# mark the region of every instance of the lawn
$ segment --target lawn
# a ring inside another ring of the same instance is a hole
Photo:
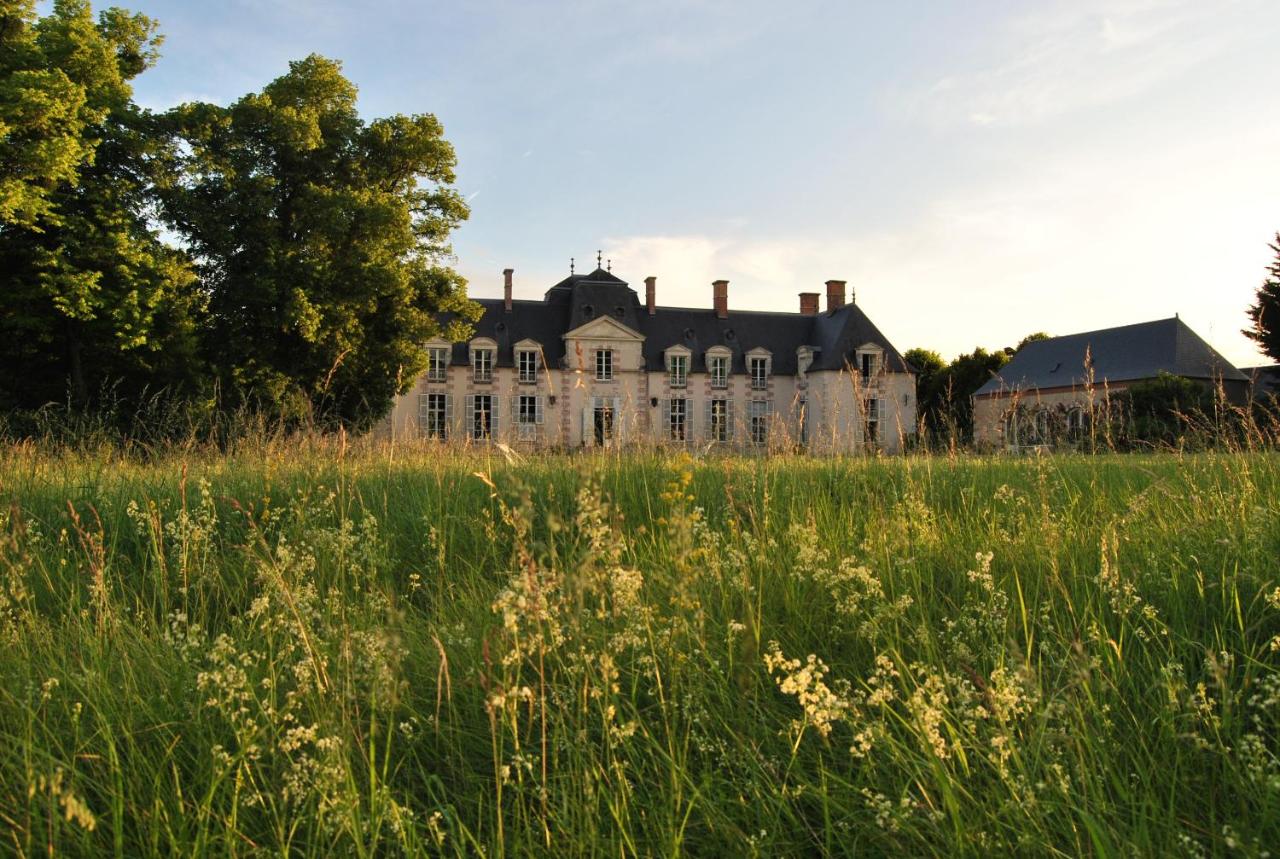
[[[17,855],[683,855],[1266,855],[1280,840],[1280,457],[1267,453],[1018,458],[779,459],[666,456],[507,458],[306,440],[236,452],[84,453],[19,446],[0,449],[0,850]]]

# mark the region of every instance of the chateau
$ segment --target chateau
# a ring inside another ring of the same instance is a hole
[[[512,300],[512,269],[506,269],[503,299],[476,299],[484,311],[467,343],[429,342],[430,368],[394,406],[389,429],[396,438],[416,437],[463,444],[502,442],[516,448],[572,449],[624,445],[673,445],[823,452],[899,451],[916,424],[915,376],[901,356],[846,293],[845,281],[826,281],[826,309],[820,310],[819,292],[800,293],[798,313],[730,310],[728,281],[714,281],[708,309],[657,306],[655,277],[645,278],[645,300],[613,273],[600,267],[588,274],[574,274],[549,288],[542,301]]]

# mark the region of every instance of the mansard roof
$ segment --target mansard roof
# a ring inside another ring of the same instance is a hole
[[[1209,381],[1242,382],[1247,378],[1178,318],[1165,319],[1063,336],[1027,343],[1004,368],[976,392],[975,396],[992,395],[1010,391],[1087,385],[1086,355],[1091,366],[1093,383],[1135,381],[1154,378],[1163,372],[1187,378]]]
[[[883,348],[885,365],[890,372],[909,372],[905,360],[855,303],[831,312],[808,316],[796,313],[730,310],[726,319],[718,318],[713,308],[657,307],[651,317],[635,291],[614,274],[599,268],[588,274],[574,274],[551,287],[542,301],[516,300],[508,314],[501,299],[475,299],[485,311],[475,325],[475,336],[492,338],[497,344],[496,365],[511,366],[514,362],[513,345],[527,338],[541,343],[548,366],[561,367],[564,356],[563,335],[601,316],[608,316],[644,336],[643,353],[647,368],[660,372],[665,366],[665,349],[680,344],[692,352],[690,372],[704,372],[706,351],[719,345],[731,351],[731,373],[746,373],[746,353],[761,347],[772,353],[772,372],[786,376],[797,372],[796,350],[803,345],[816,349],[816,357],[809,371],[834,370],[853,363],[856,349],[869,341]],[[466,344],[455,344],[453,362],[466,363]]]

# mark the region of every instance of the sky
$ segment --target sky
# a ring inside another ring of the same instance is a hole
[[[1275,61],[1280,5],[1272,0],[1072,0],[1064,2],[757,2],[753,0],[463,0],[447,3],[425,0],[118,0],[157,19],[165,39],[161,61],[135,83],[136,100],[157,110],[191,99],[228,103],[287,72],[288,62],[316,52],[338,60],[358,88],[364,117],[432,112],[459,156],[456,187],[470,201],[471,217],[454,235],[455,264],[476,298],[501,295],[503,267],[515,268],[515,297],[537,299],[577,261],[579,272],[593,268],[597,249],[634,288],[656,275],[659,305],[710,307],[713,279],[728,278],[731,308],[796,311],[799,291],[823,291],[826,279],[846,279],[860,304],[897,348],[930,347],[945,355],[1014,344],[1033,330],[1061,334],[1179,315],[1237,366],[1267,363],[1240,332],[1280,227],[1280,63]]]

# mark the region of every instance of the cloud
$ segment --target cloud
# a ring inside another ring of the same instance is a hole
[[[1179,314],[1234,362],[1245,365],[1260,361],[1252,345],[1240,335],[1245,309],[1265,269],[1271,235],[1258,225],[1274,224],[1280,179],[1272,165],[1280,142],[1280,120],[1273,120],[1246,139],[1234,128],[1152,152],[1123,153],[1109,162],[1081,152],[1040,161],[1025,171],[1010,171],[1001,181],[940,195],[899,225],[838,235],[754,236],[738,228],[696,234],[619,236],[606,241],[616,271],[634,280],[656,274],[661,304],[710,307],[712,279],[729,278],[731,307],[795,311],[798,291],[820,291],[828,278],[847,279],[871,317],[900,349],[923,344],[952,356],[980,345],[990,348],[1012,344],[1035,329],[1063,334]]]
[[[948,74],[906,99],[908,112],[946,123],[966,122],[981,126],[1010,126],[1039,122],[1065,114],[1135,98],[1230,51],[1242,33],[1257,25],[1254,11],[1261,8],[1256,2],[1202,3],[1185,0],[1149,0],[1145,2],[1073,2],[1050,5],[1010,22],[984,54],[995,53],[998,59],[984,66]]]

